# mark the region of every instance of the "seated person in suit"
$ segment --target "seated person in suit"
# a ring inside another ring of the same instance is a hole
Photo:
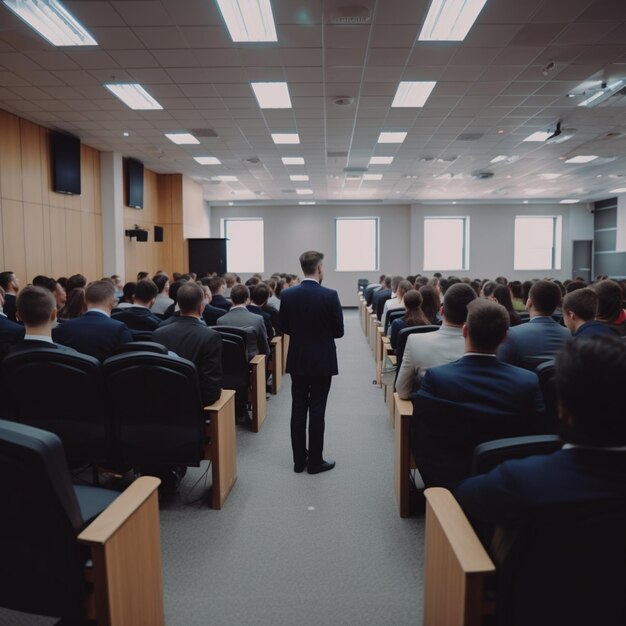
[[[228,313],[221,317],[217,321],[217,325],[230,326],[242,328],[247,332],[247,349],[248,359],[250,359],[258,354],[270,355],[270,351],[265,324],[262,317],[248,311],[246,308],[250,301],[249,289],[244,285],[238,284],[233,287],[231,292],[232,306]]]
[[[16,300],[19,289],[19,280],[12,271],[4,271],[0,273],[0,287],[5,291],[3,310],[4,313],[10,321],[16,322]]]
[[[496,349],[505,340],[509,326],[509,314],[502,305],[480,298],[469,303],[466,323],[462,328],[465,350],[464,356],[452,363],[427,369],[418,392],[413,396],[414,410],[411,422],[411,447],[417,466],[426,487],[439,486],[450,488],[469,474],[474,447],[482,442],[509,436],[532,434],[540,431],[544,408],[537,375],[533,372],[501,362],[496,357]]]
[[[570,332],[551,317],[555,310],[561,304],[561,291],[555,283],[543,279],[534,283],[530,289],[527,304],[527,308],[530,315],[529,322],[517,326],[511,329],[506,342],[502,344],[498,350],[498,358],[502,361],[515,365],[522,366],[526,357],[548,356],[555,354],[570,336]]]
[[[217,276],[209,278],[208,284],[212,295],[212,306],[213,306],[229,311],[232,305],[231,302],[224,297],[225,283],[224,278]]]
[[[623,384],[626,379],[626,344],[617,337],[604,336],[585,337],[566,343],[556,357],[556,389],[559,407],[560,435],[565,446],[553,454],[532,456],[523,459],[506,461],[488,473],[464,480],[454,491],[455,498],[472,521],[492,525],[500,524],[514,527],[525,520],[529,513],[545,505],[580,503],[612,499],[624,500],[626,496],[626,414],[624,410]]]
[[[590,288],[594,290],[598,297],[598,310],[596,319],[607,325],[611,330],[620,336],[626,336],[626,310],[623,309],[623,294],[620,284],[613,280],[603,280],[591,285]]]
[[[413,285],[407,280],[402,279],[397,284],[393,297],[385,302],[381,319],[381,325],[385,328],[387,313],[391,310],[400,308],[404,308],[404,297],[407,292],[413,289]],[[390,335],[390,329],[387,327],[387,334]]]
[[[67,352],[76,352],[72,349],[53,342],[52,335],[52,329],[56,321],[57,315],[56,301],[50,290],[43,287],[28,286],[21,290],[17,300],[17,318],[24,324],[25,332],[23,339],[15,343],[10,348],[8,352],[39,347],[55,348]]]
[[[113,311],[113,315],[114,314],[119,311],[133,306],[134,297],[137,285],[137,282],[128,282],[123,285],[122,291],[122,296],[118,301]]]
[[[193,281],[188,281],[178,290],[177,301],[180,308],[180,314],[169,319],[153,333],[153,340],[165,346],[179,356],[189,360],[195,364],[198,374],[203,402],[205,406],[213,403],[220,398],[222,379],[222,338],[217,332],[207,327],[202,318],[205,302],[205,296],[202,287]]]
[[[382,287],[373,294],[372,301],[372,305],[373,311],[376,315],[379,321],[381,320],[384,303],[392,297],[392,277],[388,276],[385,276]]]
[[[123,322],[127,325],[129,329],[137,331],[152,331],[158,327],[162,320],[155,316],[150,310],[156,299],[158,290],[154,282],[150,279],[144,278],[137,283],[135,292],[133,305],[123,310],[113,314],[113,319]]]
[[[404,328],[421,325],[430,325],[430,321],[426,317],[421,307],[422,301],[422,297],[419,291],[414,289],[409,289],[403,297],[403,301],[406,311],[403,317],[394,320],[390,326],[390,339],[391,347],[395,350],[397,346],[397,337],[400,330]]]
[[[162,315],[164,314],[170,305],[174,303],[174,301],[169,295],[170,284],[169,277],[163,273],[154,277],[153,283],[157,286],[157,291],[158,291],[155,302],[151,308],[151,312],[155,314]]]
[[[267,305],[270,292],[269,287],[264,283],[260,282],[250,288],[250,293],[251,303],[246,307],[249,312],[262,316],[266,329],[267,338],[270,339],[275,336],[276,332],[272,323],[272,315],[263,308]]]
[[[408,336],[401,364],[396,381],[396,389],[401,399],[409,399],[420,378],[428,368],[449,363],[456,360],[464,354],[464,343],[462,329],[467,317],[467,305],[478,297],[470,285],[459,283],[448,288],[442,309],[444,314],[441,328],[433,332]]]
[[[375,293],[383,287],[386,276],[384,274],[380,276],[378,283],[371,283],[367,285],[363,291],[363,295],[365,299],[367,307],[368,306],[372,305],[372,300]]]
[[[23,339],[25,332],[25,328],[20,324],[10,321],[3,311],[5,291],[0,287],[0,359],[5,354],[11,345]]]
[[[563,301],[563,317],[565,325],[574,337],[590,336],[603,334],[608,335],[615,335],[614,331],[607,325],[600,321],[595,319],[598,308],[598,298],[594,290],[586,287],[572,291],[566,295]]]
[[[110,318],[115,300],[115,287],[108,281],[102,280],[90,283],[85,292],[85,298],[88,310],[84,315],[66,321],[53,330],[52,336],[55,341],[66,346],[70,346],[79,352],[90,355],[102,361],[109,357],[120,344],[133,341],[132,335],[125,323]]]

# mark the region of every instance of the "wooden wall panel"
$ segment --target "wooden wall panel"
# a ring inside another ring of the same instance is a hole
[[[39,274],[47,275],[43,211],[43,206],[40,204],[34,204],[25,202],[23,206],[24,216],[24,239],[26,254],[26,275],[32,278]]]
[[[40,126],[25,120],[20,120],[21,158],[21,173],[22,193],[23,201],[41,205],[43,202],[42,185],[42,170],[40,138]]]
[[[48,273],[57,278],[61,276],[68,276],[67,249],[65,210],[58,207],[50,207],[50,224],[51,246],[51,267]],[[72,269],[70,275],[80,271]]]
[[[24,215],[23,202],[14,200],[3,199],[2,210],[2,225],[5,269],[13,271],[20,278],[27,276],[26,263],[26,253],[24,235]]]
[[[65,211],[66,229],[67,253],[67,264],[69,275],[79,272],[73,268],[80,268],[84,270],[82,258],[82,228],[81,224],[82,218],[82,211]]]
[[[0,110],[0,193],[5,199],[22,201],[21,157],[20,121],[17,117]]]
[[[0,236],[0,263],[2,263],[3,268],[5,267],[4,262],[4,247],[3,236]],[[2,199],[0,196],[0,228],[2,224]],[[4,231],[2,227],[2,235]]]

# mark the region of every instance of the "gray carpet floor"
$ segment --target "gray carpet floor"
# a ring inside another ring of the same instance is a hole
[[[222,511],[212,511],[203,500],[192,502],[203,495],[206,467],[190,468],[177,495],[161,501],[161,521],[165,611],[167,626],[222,625],[388,625],[421,624],[423,585],[423,518],[400,519],[393,492],[393,434],[381,389],[372,384],[374,361],[354,310],[345,311],[346,337],[337,341],[340,375],[334,378],[326,416],[325,457],[337,460],[335,470],[315,476],[293,473],[289,433],[290,399],[289,376],[285,376],[279,395],[269,398],[267,419],[259,434],[238,426],[238,479]],[[0,624],[43,623],[17,620],[5,621],[0,611]]]

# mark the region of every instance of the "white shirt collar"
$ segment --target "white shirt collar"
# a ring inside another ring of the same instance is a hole
[[[305,277],[299,282],[310,281],[320,284],[318,283],[320,282],[316,279],[311,277]]]
[[[105,310],[97,307],[93,307],[88,309],[88,312],[96,312],[104,315],[108,317],[109,317],[109,315],[108,311]]]
[[[39,335],[25,334],[24,339],[27,340],[34,340],[47,342],[52,344],[54,343],[51,337],[46,335]]]
[[[565,443],[562,448],[563,450],[576,449],[584,449],[602,451],[626,451],[626,446],[592,446],[588,445]]]

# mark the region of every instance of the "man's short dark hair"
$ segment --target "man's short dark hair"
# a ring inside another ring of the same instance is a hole
[[[563,440],[570,443],[593,446],[626,446],[626,413],[624,409],[624,397],[623,386],[626,379],[626,343],[616,336],[598,335],[591,337],[580,337],[576,341],[566,342],[555,358],[556,376],[555,380],[557,395],[563,417],[568,418],[561,422],[561,435]]]
[[[591,287],[598,296],[598,305],[597,318],[602,321],[609,323],[613,322],[621,314],[623,296],[621,286],[615,281],[608,279],[593,284]]]
[[[234,305],[240,305],[245,303],[250,297],[250,293],[248,287],[240,284],[237,284],[232,287],[230,296],[231,300]]]
[[[76,288],[85,288],[87,284],[87,280],[85,276],[81,274],[77,274],[70,276],[67,280],[65,287],[67,293],[69,294],[69,292]]]
[[[149,275],[149,273],[144,271],[140,271],[137,275],[137,282],[138,282],[148,277]]]
[[[135,294],[135,301],[146,303],[150,301],[156,297],[158,292],[157,287],[154,282],[150,279],[144,278],[137,283]]]
[[[224,279],[219,276],[214,276],[209,279],[208,284],[210,290],[213,295],[217,294],[220,289],[225,283]]]
[[[510,324],[510,317],[508,311],[501,305],[492,301],[478,298],[467,305],[467,319],[466,323],[469,337],[472,346],[476,351],[495,353],[496,349],[504,340]]]
[[[587,286],[587,285],[584,281],[578,280],[573,280],[575,281],[570,281],[566,286],[565,284],[566,293],[568,294],[574,291],[588,287]]]
[[[47,322],[50,318],[52,311],[56,310],[56,301],[50,290],[43,287],[33,286],[28,286],[21,290],[17,298],[16,304],[18,317],[26,326],[39,326]]]
[[[300,255],[299,260],[302,270],[305,276],[309,276],[314,275],[318,267],[322,262],[324,258],[324,254],[320,252],[314,251],[306,251]]]
[[[123,289],[123,293],[122,300],[126,302],[132,302],[136,291],[137,283],[132,281],[124,284]]]
[[[537,312],[543,315],[549,316],[552,315],[561,302],[562,295],[559,286],[553,282],[545,280],[539,280],[531,286],[528,296]]]
[[[262,306],[266,303],[270,296],[270,287],[265,283],[261,282],[255,285],[251,292],[251,299],[254,304],[258,306]]]
[[[199,307],[202,303],[204,299],[204,292],[202,287],[194,281],[188,281],[181,285],[177,292],[177,302],[182,315],[188,315],[193,313],[197,313]]]
[[[169,278],[166,274],[162,273],[154,277],[153,281],[157,288],[159,294],[163,293],[165,287],[169,280]]]
[[[170,285],[169,293],[169,297],[176,302],[177,302],[177,296],[179,289],[189,281],[180,280],[176,280],[173,284]]]
[[[470,286],[464,283],[458,283],[449,287],[446,292],[443,307],[443,312],[444,316],[449,323],[459,325],[464,324],[467,318],[467,308],[468,304],[477,298],[476,294]]]
[[[115,297],[115,287],[107,280],[101,280],[99,281],[94,281],[88,285],[85,291],[85,299],[88,304],[98,304],[106,302]]]
[[[590,288],[582,288],[568,293],[563,300],[563,313],[572,312],[578,317],[585,322],[596,318],[598,306],[598,298],[596,293]]]
[[[7,291],[9,285],[14,279],[14,271],[4,271],[0,273],[0,287]]]
[[[391,288],[392,281],[392,277],[390,276],[385,276],[385,278],[383,280],[383,284],[385,288]]]

